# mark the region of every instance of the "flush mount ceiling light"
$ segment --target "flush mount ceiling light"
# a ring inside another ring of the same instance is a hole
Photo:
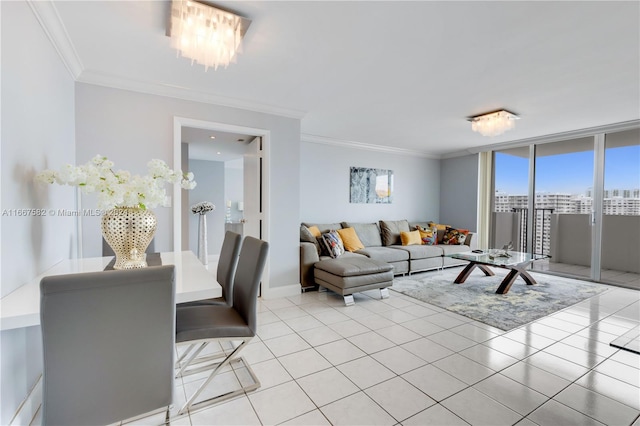
[[[196,62],[205,66],[205,71],[210,67],[216,69],[221,65],[226,68],[231,61],[235,63],[237,55],[241,50],[242,39],[252,21],[235,14],[209,5],[189,0],[173,0],[171,7],[171,24],[169,34],[171,38],[171,45],[183,56],[191,59],[192,63]]]
[[[472,117],[468,119],[472,124],[472,130],[478,132],[484,136],[497,136],[515,127],[515,120],[520,119],[517,115],[505,110],[500,110],[494,112]]]

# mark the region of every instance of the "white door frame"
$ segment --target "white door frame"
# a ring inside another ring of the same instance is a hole
[[[262,238],[268,242],[270,231],[270,154],[270,130],[260,129],[228,124],[174,116],[174,131],[173,164],[174,170],[182,170],[182,127],[189,127],[231,133],[236,133],[262,137],[263,147],[262,183],[262,199],[263,219]],[[181,221],[182,191],[179,184],[175,184],[173,195],[173,243],[174,251],[178,252],[182,251],[182,225]],[[269,280],[270,260],[268,256],[265,266],[262,281],[262,294],[269,291]]]

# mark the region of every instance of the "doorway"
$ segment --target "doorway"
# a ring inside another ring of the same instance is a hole
[[[269,131],[265,130],[178,117],[174,117],[174,169],[189,170],[196,165],[207,172],[200,171],[203,181],[199,182],[198,173],[194,177],[201,190],[191,194],[180,189],[178,185],[174,188],[173,213],[174,217],[174,251],[192,250],[197,247],[197,220],[191,212],[190,202],[210,201],[217,207],[207,219],[208,241],[219,241],[209,246],[209,254],[218,254],[226,228],[233,228],[237,232],[241,225],[243,236],[250,236],[268,240],[269,221],[268,164]],[[268,289],[269,262],[268,260],[261,285]],[[238,180],[242,180],[242,184],[238,186]]]

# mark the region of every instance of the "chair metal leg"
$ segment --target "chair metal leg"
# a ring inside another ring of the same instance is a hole
[[[260,387],[259,380],[249,365],[245,362],[243,358],[234,358],[248,343],[250,339],[245,340],[228,355],[224,360],[217,364],[213,370],[206,379],[186,402],[177,414],[180,415],[184,414],[188,411],[193,411],[234,397],[256,389]],[[232,362],[242,362],[245,366],[254,383],[248,386],[244,386],[239,389],[202,401],[196,403],[195,401],[205,388],[209,385],[216,375],[220,372],[222,368]]]
[[[189,358],[186,363],[183,364],[183,365],[176,374],[175,376],[176,378],[183,374],[187,367],[191,364],[201,351],[205,348],[208,343],[209,342],[203,342],[198,349],[196,349],[192,355]]]

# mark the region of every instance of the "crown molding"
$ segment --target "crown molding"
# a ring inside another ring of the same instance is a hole
[[[62,61],[74,80],[80,76],[84,69],[83,65],[54,4],[50,1],[42,1],[26,0],[32,10],[38,21],[60,57]]]
[[[410,156],[417,156],[432,159],[438,159],[441,157],[424,151],[413,150],[401,148],[380,145],[370,144],[359,142],[326,137],[302,133],[301,136],[301,142],[311,143],[349,148],[366,150]]]
[[[301,119],[307,113],[303,111],[285,108],[227,97],[212,94],[194,90],[186,87],[162,83],[137,80],[125,78],[110,74],[91,70],[84,70],[76,81],[80,82],[114,88],[192,101],[247,110],[297,119]]]

